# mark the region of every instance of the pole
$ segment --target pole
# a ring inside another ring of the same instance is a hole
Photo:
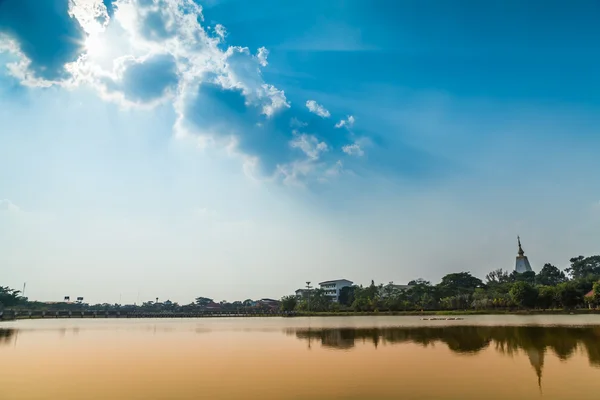
[[[310,283],[312,282],[308,281],[305,283],[308,285],[306,285],[308,297],[307,306],[307,311],[311,312],[310,311],[310,290],[311,288]]]
[[[25,281],[23,285],[22,296],[25,297],[26,283]]]

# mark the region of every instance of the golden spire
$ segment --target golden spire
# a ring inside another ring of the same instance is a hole
[[[519,257],[523,257],[524,256],[524,252],[521,245],[520,238],[518,235],[518,246],[519,248],[518,253]]]

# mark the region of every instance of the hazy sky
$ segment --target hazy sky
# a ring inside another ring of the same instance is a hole
[[[27,297],[40,300],[60,300],[64,295],[83,296],[90,302],[130,302],[160,298],[187,303],[199,295],[226,300],[283,296],[311,281],[346,278],[362,284],[393,281],[400,284],[421,277],[437,282],[444,274],[465,270],[481,277],[494,268],[513,269],[517,233],[536,271],[547,261],[564,268],[571,256],[598,254],[600,241],[600,23],[600,4],[595,1],[496,1],[256,0],[0,0],[0,284],[19,288],[27,281]]]

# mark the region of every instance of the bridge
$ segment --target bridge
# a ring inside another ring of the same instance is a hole
[[[75,311],[65,310],[52,311],[30,310],[5,310],[0,313],[0,320],[30,319],[59,318],[198,318],[221,317],[286,317],[295,316],[296,312],[272,311],[205,311],[183,312],[162,312],[140,311],[92,310],[79,310]]]

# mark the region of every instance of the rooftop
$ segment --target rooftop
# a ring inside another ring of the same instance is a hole
[[[320,282],[319,285],[330,284],[330,283],[345,282],[349,282],[351,285],[353,282],[346,279],[335,279],[337,280],[332,280]]]

